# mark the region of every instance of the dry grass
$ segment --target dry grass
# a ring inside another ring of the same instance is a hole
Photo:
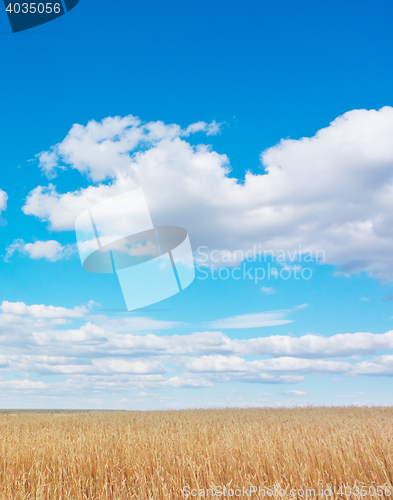
[[[314,488],[318,499],[320,488],[330,486],[334,492],[342,485],[392,485],[393,408],[351,408],[241,409],[173,411],[161,412],[24,413],[0,413],[0,499],[15,500],[42,499],[46,500],[97,499],[184,499],[181,490],[185,485],[206,490],[212,486],[247,487],[253,485],[267,488],[276,486],[286,489],[285,498],[289,498],[291,488]],[[232,498],[270,498],[254,494],[250,497],[237,496]],[[333,494],[333,498],[347,498]]]

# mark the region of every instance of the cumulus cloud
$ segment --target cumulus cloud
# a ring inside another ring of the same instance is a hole
[[[31,305],[29,306],[22,302],[13,302],[3,301],[0,307],[1,313],[23,316],[29,316],[35,318],[80,318],[87,314],[89,310],[84,306],[72,308],[74,309],[69,309],[62,307],[56,307],[51,305],[47,306],[42,304],[38,305]]]
[[[220,125],[214,121],[209,124],[201,121],[190,125],[184,130],[177,124],[167,125],[160,121],[143,124],[139,118],[130,115],[123,118],[119,117],[109,117],[98,123],[93,120],[84,127],[78,124],[74,125],[64,141],[54,146],[48,151],[38,154],[41,169],[50,177],[55,177],[57,168],[64,169],[69,165],[86,174],[94,181],[101,181],[107,178],[112,178],[127,171],[130,163],[130,153],[136,151],[138,147],[148,148],[153,147],[162,141],[172,140],[179,137],[187,136],[196,132],[204,132],[208,135],[216,135],[220,130]]]
[[[381,375],[389,376],[393,376],[393,355],[384,355],[377,358],[370,360],[364,361],[358,364],[356,368],[356,374],[366,375],[383,376]]]
[[[5,261],[8,261],[16,251],[27,255],[32,259],[46,259],[53,262],[63,259],[69,258],[72,254],[76,252],[76,248],[75,245],[68,245],[62,246],[59,242],[54,240],[44,241],[37,241],[33,243],[25,243],[23,239],[16,239],[6,249]]]
[[[113,358],[108,358],[104,359],[94,359],[85,363],[70,364],[72,363],[62,364],[58,364],[36,363],[37,369],[42,372],[46,372],[62,374],[70,374],[81,373],[94,375],[99,374],[108,374],[110,375],[118,373],[143,374],[160,373],[166,372],[163,364],[155,360],[132,360]]]
[[[239,250],[247,251],[252,245],[259,245],[262,250],[297,250],[324,251],[326,262],[339,266],[340,270],[347,273],[365,271],[385,282],[393,280],[393,236],[391,232],[393,205],[393,107],[385,107],[379,110],[352,110],[337,118],[327,127],[320,130],[311,138],[305,137],[298,140],[284,139],[261,154],[262,173],[246,173],[244,179],[229,178],[230,164],[226,155],[218,154],[206,145],[192,146],[184,139],[189,133],[199,131],[209,132],[209,127],[200,122],[183,131],[178,125],[166,125],[161,122],[143,123],[134,116],[107,118],[101,122],[90,121],[86,126],[74,125],[65,139],[40,156],[40,167],[51,176],[61,169],[74,168],[96,183],[86,188],[60,194],[54,185],[38,186],[28,195],[23,211],[48,222],[52,230],[71,230],[76,217],[86,208],[110,196],[140,187],[144,189],[155,224],[173,224],[187,228],[195,248],[202,244],[211,249],[234,251]]]

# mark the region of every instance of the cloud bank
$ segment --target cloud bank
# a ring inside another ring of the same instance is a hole
[[[339,334],[328,337],[308,334],[298,337],[286,335],[248,338],[230,338],[219,330],[199,331],[189,334],[164,333],[167,329],[181,328],[181,324],[156,320],[146,317],[111,318],[93,313],[91,304],[71,309],[40,304],[30,306],[23,303],[3,302],[0,307],[0,349],[7,354],[0,354],[0,388],[9,391],[31,391],[46,397],[65,398],[76,393],[84,398],[99,394],[104,397],[129,390],[147,391],[168,388],[207,388],[229,383],[295,384],[312,375],[352,377],[365,376],[393,376],[393,355],[389,354],[393,347],[393,330],[380,334],[365,332]],[[306,394],[293,388],[285,393],[297,396]],[[76,320],[81,322],[80,326],[69,323]],[[17,379],[12,379],[12,374],[18,374]]]

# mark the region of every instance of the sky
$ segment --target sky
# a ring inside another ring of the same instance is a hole
[[[71,12],[47,24],[13,35],[5,10],[0,10],[1,111],[0,132],[0,408],[73,408],[141,410],[200,407],[326,405],[392,405],[393,347],[393,122],[392,3],[385,1],[262,1],[130,2],[81,1]],[[116,274],[92,274],[82,268],[76,243],[75,220],[84,210],[110,197],[142,188],[154,224],[180,226],[188,231],[197,271],[194,282],[180,293],[158,303],[128,312]]]

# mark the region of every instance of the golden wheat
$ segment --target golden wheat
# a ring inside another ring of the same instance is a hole
[[[201,410],[138,412],[84,412],[66,413],[8,412],[0,414],[0,498],[10,500],[65,500],[182,499],[191,489],[195,499],[204,493],[213,499],[213,492],[225,491],[223,498],[261,498],[323,498],[321,491],[330,487],[333,494],[330,498],[349,498],[337,493],[342,485],[353,488],[364,486],[369,498],[369,486],[383,486],[380,498],[389,498],[389,490],[383,489],[392,485],[393,408],[326,407],[322,408]],[[262,488],[250,496],[250,486]],[[354,499],[354,491],[347,489]]]

